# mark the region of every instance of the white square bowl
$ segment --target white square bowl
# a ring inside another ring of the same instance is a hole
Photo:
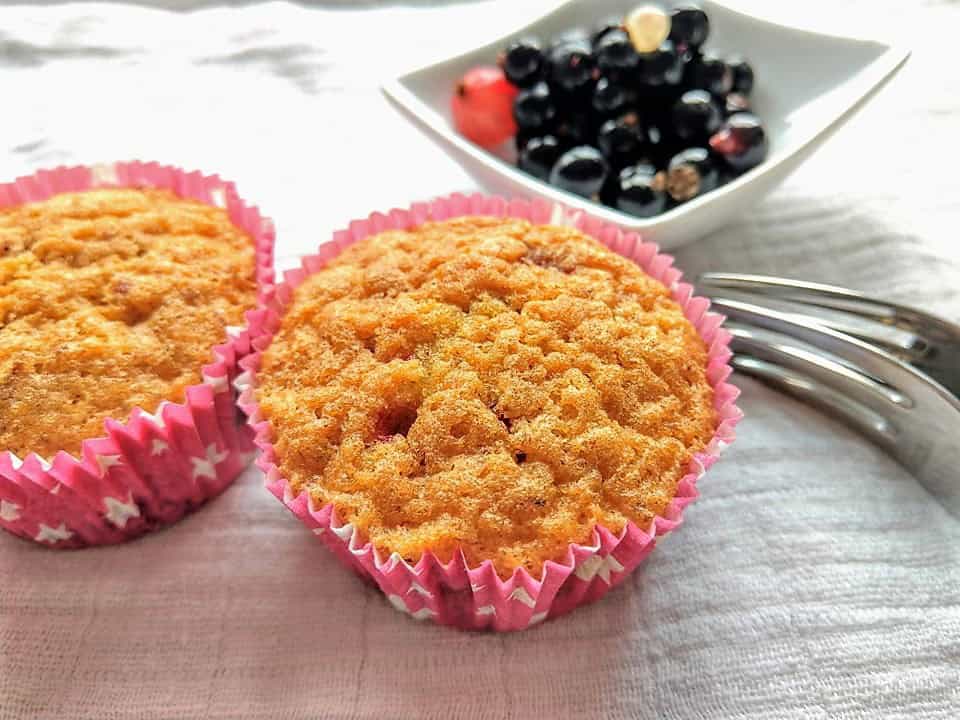
[[[557,216],[584,211],[604,220],[641,233],[667,250],[691,242],[736,218],[784,179],[896,71],[910,55],[906,49],[871,40],[826,35],[788,27],[737,12],[711,1],[701,3],[710,18],[711,32],[706,46],[725,54],[741,54],[750,60],[758,76],[750,102],[767,129],[771,148],[767,161],[724,186],[655,217],[642,219],[559,190],[515,168],[516,152],[511,141],[492,153],[466,139],[455,130],[450,115],[450,98],[457,80],[472,66],[494,63],[498,52],[514,38],[533,35],[545,41],[568,29],[593,27],[601,18],[626,14],[639,0],[571,0],[555,10],[489,44],[398,77],[383,86],[384,93],[431,132],[448,143],[453,155],[483,188],[496,192],[542,197],[557,203]]]

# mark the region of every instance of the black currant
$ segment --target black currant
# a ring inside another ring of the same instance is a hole
[[[733,91],[744,96],[749,96],[752,90],[754,83],[754,72],[752,67],[746,60],[738,56],[727,59],[727,64],[731,71],[733,80],[732,87]]]
[[[548,180],[552,169],[562,152],[561,145],[557,138],[551,135],[531,138],[526,144],[519,154],[518,165],[524,171],[544,181]]]
[[[594,46],[594,52],[598,67],[605,76],[620,79],[624,79],[630,77],[638,66],[640,58],[633,45],[626,31],[621,29],[614,29],[607,32]]]
[[[678,151],[683,144],[672,132],[667,132],[661,128],[667,125],[661,121],[655,124],[648,124],[645,129],[646,147],[646,153],[654,164],[661,167]]]
[[[719,108],[709,93],[703,90],[689,90],[682,95],[674,105],[672,110],[673,130],[678,137],[684,140],[696,142],[706,141],[710,136],[718,130],[722,122],[722,115]]]
[[[709,20],[707,14],[696,5],[684,4],[674,8],[671,13],[671,22],[670,39],[680,48],[684,50],[690,49],[695,50],[701,47],[709,35]]]
[[[638,62],[636,74],[637,81],[640,85],[648,88],[669,85],[676,85],[680,83],[683,77],[684,64],[683,59],[670,40],[666,40],[658,49],[650,53],[638,54]]]
[[[636,102],[635,93],[624,85],[614,82],[607,78],[603,77],[596,83],[591,102],[592,111],[601,119],[621,114]]]
[[[513,111],[514,118],[520,130],[541,131],[548,128],[553,124],[556,114],[556,110],[551,91],[547,83],[541,81],[529,88],[520,91],[514,100]]]
[[[592,144],[595,126],[590,115],[580,112],[571,112],[559,117],[556,123],[555,135],[562,146],[568,149],[575,146],[587,144]]]
[[[609,18],[598,25],[591,36],[592,45],[595,51],[598,42],[609,32],[615,30],[623,29],[622,19],[614,16]]]
[[[568,42],[553,48],[549,54],[550,74],[550,79],[552,86],[566,95],[580,97],[586,92],[591,90],[595,81],[596,63],[590,49],[589,42]]]
[[[629,214],[643,218],[655,216],[663,212],[667,204],[668,196],[665,190],[665,178],[663,172],[658,172],[652,164],[641,163],[623,169],[613,183],[611,202],[615,207]]]
[[[753,114],[744,112],[731,115],[726,122],[709,140],[709,147],[721,157],[731,169],[737,173],[745,172],[759,164],[766,158],[768,151],[768,142],[766,133],[759,119]]]
[[[615,167],[622,167],[636,161],[637,157],[645,143],[643,127],[636,113],[628,113],[620,118],[608,120],[601,125],[597,137],[597,145],[609,163]]]
[[[518,155],[524,148],[529,141],[536,137],[540,137],[541,133],[537,131],[521,129],[518,128],[517,132],[514,137],[514,142]]]
[[[680,152],[671,159],[667,167],[666,180],[667,191],[673,200],[680,202],[685,202],[716,188],[719,183],[719,172],[708,150],[701,147],[693,147]]]
[[[607,177],[609,169],[607,163],[599,150],[590,146],[580,146],[567,151],[561,155],[552,169],[549,179],[550,184],[558,188],[584,197],[597,199]]]
[[[523,88],[529,87],[538,81],[541,77],[544,64],[544,58],[539,43],[534,39],[521,39],[510,44],[502,56],[500,63],[506,77],[515,86]]]
[[[691,87],[705,90],[718,97],[723,97],[733,89],[733,73],[728,65],[716,54],[708,52],[691,60],[689,75]]]

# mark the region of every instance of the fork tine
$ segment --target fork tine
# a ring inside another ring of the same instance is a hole
[[[778,311],[759,305],[729,298],[715,297],[712,302],[712,308],[726,315],[730,320],[747,324],[774,332],[793,336],[815,347],[847,360],[867,373],[873,378],[902,392],[914,379],[915,372],[891,355],[863,341],[821,326],[803,314]]]
[[[735,290],[755,294],[787,298],[814,304],[818,304],[872,317],[881,321],[886,320],[893,321],[901,307],[890,303],[869,297],[857,291],[836,286],[773,276],[733,273],[714,272],[701,274],[697,283],[714,289]]]
[[[829,413],[837,415],[869,438],[889,451],[896,445],[896,432],[887,419],[831,387],[801,372],[749,354],[739,353],[732,360],[733,366],[739,371],[752,376],[804,402],[821,408]]]
[[[938,337],[943,336],[960,343],[960,327],[935,316],[915,308],[878,299],[853,290],[830,285],[762,275],[717,272],[702,274],[697,282],[707,288],[722,290],[734,290],[789,299],[839,310],[911,330],[925,338],[931,332]]]
[[[764,294],[760,295],[739,290],[727,290],[722,293],[722,297],[727,300],[738,300],[749,303],[761,303],[766,307],[796,313],[801,312],[816,324],[860,339],[890,352],[899,359],[909,362],[918,362],[930,349],[929,343],[914,332],[903,329],[895,325],[890,325],[833,307],[828,308],[821,304],[812,304],[803,302],[798,299]]]
[[[822,385],[829,386],[857,403],[885,416],[892,416],[915,407],[912,398],[897,389],[862,372],[856,365],[829,357],[808,344],[784,334],[747,326],[734,322],[728,322],[725,326],[733,337],[731,347],[737,355],[746,356],[777,365],[785,370],[799,372]],[[871,428],[877,424],[871,419]]]
[[[891,350],[899,358],[913,365],[932,377],[956,396],[960,396],[960,326],[917,309],[872,298],[858,292],[833,286],[768,276],[728,273],[707,273],[700,276],[699,282],[710,291],[729,290],[791,301],[839,311],[914,333],[915,337],[908,336],[892,339],[887,333],[870,331],[869,327],[858,327],[816,317],[816,324],[832,328]]]
[[[762,294],[779,295],[796,292],[857,300],[866,298],[863,294],[853,290],[824,284],[766,275],[720,272],[710,272],[699,275],[698,284],[714,288],[738,290]]]

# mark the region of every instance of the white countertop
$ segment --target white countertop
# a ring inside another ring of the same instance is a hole
[[[176,526],[122,547],[54,553],[0,533],[0,718],[524,718],[955,718],[960,716],[960,527],[902,468],[843,426],[742,377],[745,416],[735,446],[708,474],[684,523],[621,588],[599,603],[525,633],[507,636],[465,634],[406,619],[338,564],[262,487],[258,471],[250,470],[226,494]],[[177,0],[178,13],[116,3],[0,7],[0,123],[4,179],[63,163],[142,158],[220,173],[276,220],[282,268],[353,217],[474,186],[469,176],[379,96],[377,80],[459,46],[478,44],[550,3],[489,2],[433,8],[337,2],[311,7],[256,2],[228,9]],[[737,223],[676,254],[688,277],[707,269],[767,272],[847,285],[960,319],[960,73],[956,69],[960,6],[952,2],[756,3],[736,4],[837,32],[894,33],[915,52],[901,74],[780,189]]]

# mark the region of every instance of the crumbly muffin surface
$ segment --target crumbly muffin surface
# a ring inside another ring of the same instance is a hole
[[[256,305],[253,240],[231,223],[225,211],[157,190],[107,189],[57,195],[48,200],[0,211],[0,450],[10,450],[22,457],[31,450],[49,458],[61,449],[78,454],[83,439],[102,436],[104,418],[126,419],[134,405],[153,413],[162,400],[183,401],[185,386],[200,382],[202,365],[212,360],[211,347],[225,339],[225,326],[242,322],[244,310]]]
[[[353,522],[383,553],[397,552],[413,563],[428,549],[447,561],[459,546],[471,565],[490,558],[503,576],[521,566],[538,575],[545,560],[563,560],[569,543],[588,541],[597,522],[617,532],[631,519],[643,527],[670,502],[692,454],[706,445],[716,426],[711,389],[705,377],[706,347],[665,287],[630,262],[577,231],[516,220],[461,218],[404,231],[388,231],[352,246],[298,288],[279,331],[263,356],[256,397],[274,429],[278,465],[296,493],[306,489],[319,505],[333,500],[343,521]]]

